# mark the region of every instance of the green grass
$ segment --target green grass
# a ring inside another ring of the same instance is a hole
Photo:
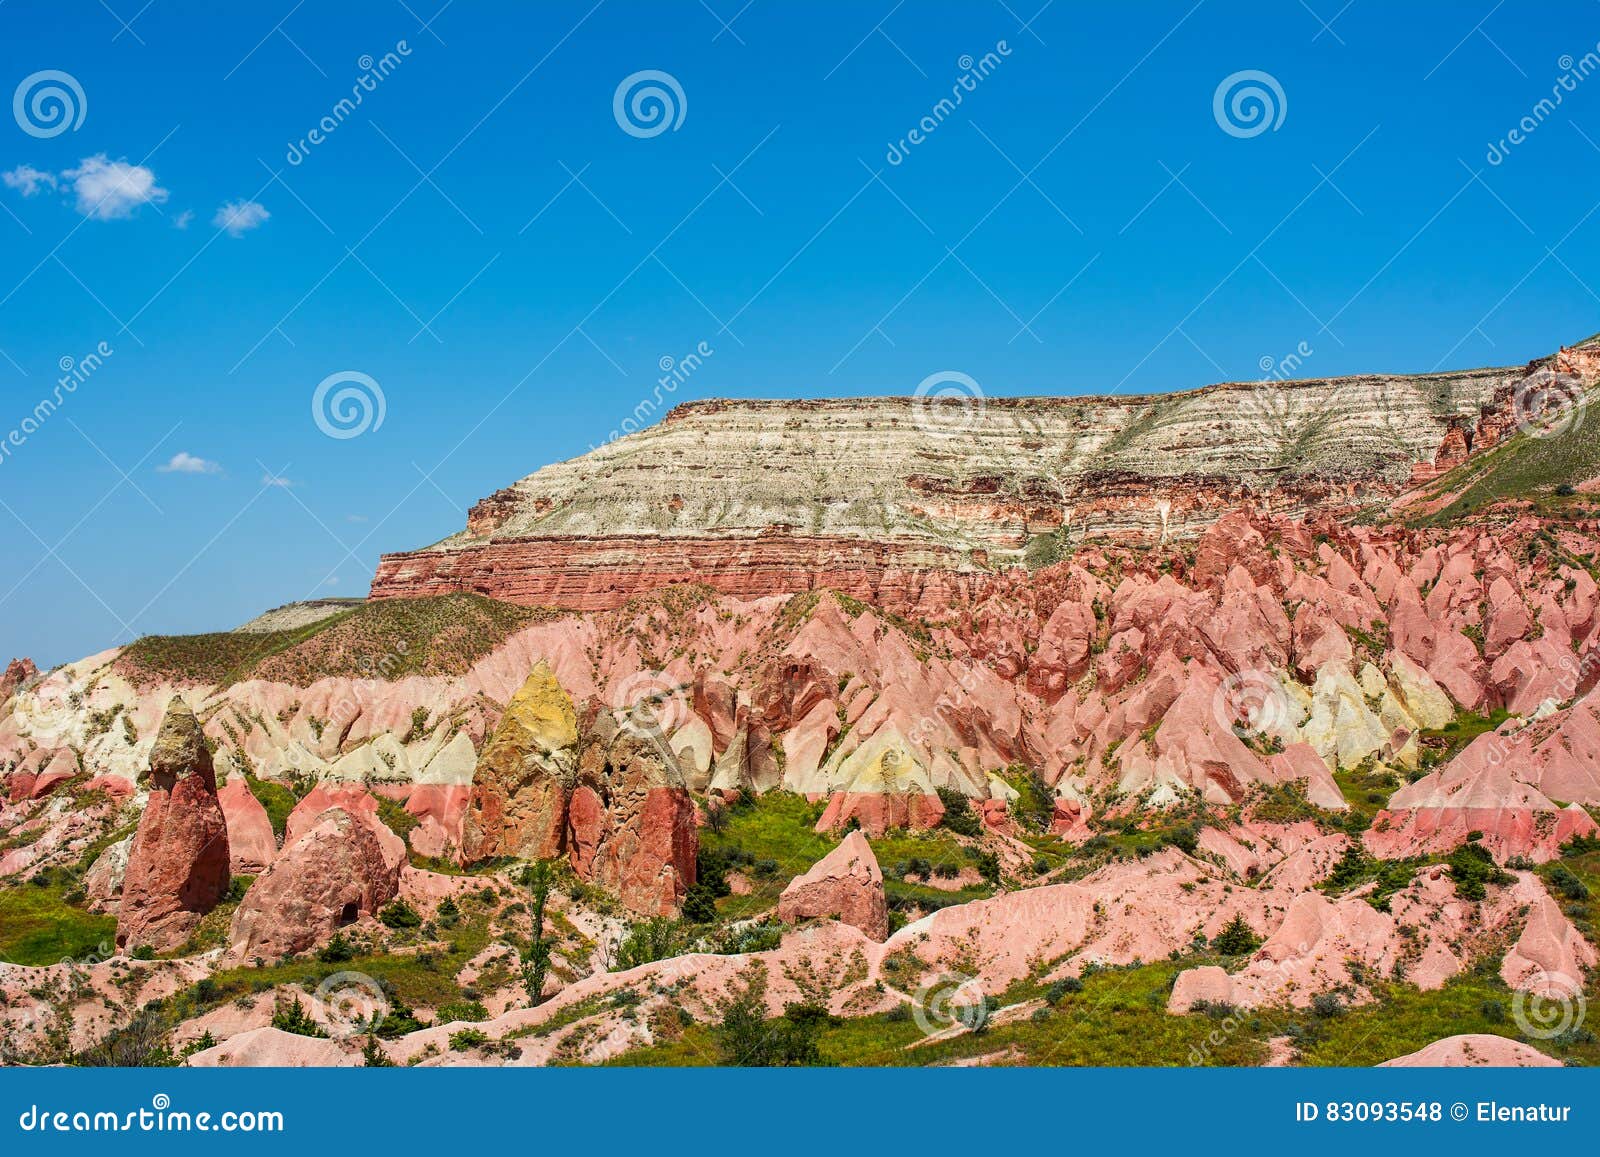
[[[701,846],[709,852],[743,852],[757,862],[732,865],[753,885],[750,894],[722,897],[717,901],[718,913],[728,918],[749,915],[773,907],[786,886],[836,847],[840,836],[813,831],[824,808],[790,792],[772,791],[729,808],[726,831],[719,833],[701,829]],[[926,832],[893,830],[881,838],[868,840],[885,875],[885,892],[893,906],[915,905],[927,909],[983,898],[992,892],[985,886],[946,890],[920,881],[891,878],[890,871],[898,863],[921,859],[934,866],[945,862],[959,868],[976,866],[973,857],[950,833],[939,829]]]
[[[1573,854],[1569,852],[1556,861],[1541,866],[1539,872],[1548,890],[1577,928],[1591,943],[1600,943],[1600,919],[1596,919],[1600,906],[1600,849],[1593,849]],[[1567,869],[1589,892],[1586,898],[1568,898],[1556,884],[1554,878],[1558,866]]]
[[[434,1007],[467,999],[453,978],[462,966],[491,942],[490,919],[475,899],[461,902],[464,909],[471,909],[457,926],[440,936],[449,938],[450,950],[430,955],[375,953],[358,955],[345,962],[322,962],[313,957],[272,963],[260,968],[242,966],[217,972],[198,988],[188,990],[179,1000],[186,1007],[185,1016],[192,1016],[237,997],[293,983],[311,991],[330,974],[352,970],[369,976],[391,988],[406,1005]]]
[[[1286,1022],[1299,1037],[1298,1046],[1305,1064],[1320,1066],[1369,1066],[1418,1050],[1439,1039],[1459,1034],[1482,1033],[1522,1039],[1512,1015],[1513,995],[1497,975],[1498,960],[1486,959],[1479,967],[1449,981],[1439,990],[1425,992],[1406,984],[1380,985],[1378,1002],[1350,1007],[1338,1016],[1323,1018],[1301,1009]],[[1553,1041],[1527,1040],[1531,1045],[1555,1057],[1587,1065],[1600,1064],[1600,1047],[1592,1040],[1563,1046]]]
[[[1164,1011],[1172,979],[1183,965],[1165,962],[1126,969],[1101,970],[1085,977],[1083,991],[1064,996],[1040,1021],[1029,1018],[907,1051],[906,1046],[924,1038],[914,1020],[876,1015],[850,1019],[823,1029],[819,1047],[825,1064],[845,1066],[924,1066],[996,1052],[1013,1052],[1017,1064],[1086,1066],[1113,1065],[1177,1066],[1190,1064],[1197,1051],[1205,1064],[1258,1065],[1267,1055],[1263,1035],[1273,1027],[1266,1018],[1244,1014],[1242,1026],[1205,1053],[1206,1038],[1218,1029],[1218,1023],[1205,1015],[1171,1016]],[[678,1040],[623,1054],[613,1064],[654,1066],[675,1065],[697,1066],[717,1063],[714,1028],[694,1024]],[[1042,985],[1030,983],[1017,986],[1000,1000],[1004,1005],[1035,996]]]
[[[0,892],[0,960],[26,966],[43,966],[70,959],[109,955],[115,937],[116,921],[114,917],[94,914],[66,902],[64,886],[57,884],[42,886],[19,882]]]
[[[293,792],[285,786],[246,773],[246,781],[250,791],[266,811],[275,835],[281,839],[285,831],[287,819],[298,802]]]
[[[1415,526],[1441,526],[1454,524],[1491,505],[1506,500],[1531,500],[1542,514],[1560,515],[1571,509],[1592,509],[1595,505],[1594,495],[1557,496],[1554,492],[1559,485],[1575,486],[1600,474],[1600,440],[1595,437],[1587,413],[1582,413],[1562,432],[1542,439],[1521,433],[1458,466],[1430,485],[1429,492],[1437,496],[1455,492],[1457,496],[1440,510],[1412,521]]]
[[[1397,774],[1369,759],[1354,768],[1340,769],[1333,773],[1333,778],[1350,808],[1345,814],[1344,829],[1353,833],[1367,830],[1378,812],[1385,807],[1390,796],[1403,785]]]
[[[1513,1015],[1513,996],[1497,976],[1498,959],[1490,957],[1438,990],[1425,992],[1405,983],[1378,984],[1375,1001],[1322,1016],[1308,1008],[1219,1009],[1171,1016],[1164,1009],[1177,972],[1215,958],[1198,957],[1091,972],[1084,977],[1082,992],[1064,995],[1037,1021],[1030,1017],[925,1047],[905,1049],[924,1035],[912,1020],[878,1014],[846,1020],[824,1029],[819,1045],[825,1064],[847,1066],[933,1065],[985,1054],[1007,1052],[1007,1064],[1093,1066],[1259,1065],[1267,1058],[1267,1039],[1288,1035],[1300,1052],[1300,1062],[1310,1066],[1368,1066],[1416,1051],[1439,1039],[1462,1033],[1488,1033],[1521,1040]],[[610,1063],[633,1066],[698,1066],[718,1063],[714,1025],[695,1024],[678,1039],[626,1053]],[[1558,1059],[1585,1066],[1600,1063],[1600,1044],[1580,1031],[1570,1040],[1526,1042]],[[1045,986],[1032,979],[1018,984],[997,1000],[1001,1006],[1040,996]]]
[[[1495,708],[1489,716],[1461,710],[1453,721],[1442,729],[1422,730],[1417,734],[1421,749],[1420,770],[1427,771],[1450,761],[1479,736],[1495,730],[1511,716],[1505,708]]]
[[[328,676],[375,677],[393,680],[415,674],[461,675],[520,627],[564,612],[519,606],[473,594],[453,594],[419,599],[392,599],[365,603],[296,629],[258,634],[227,632],[185,636],[146,636],[129,645],[115,660],[118,671],[141,685],[168,679],[227,685],[249,678],[273,679],[302,687]]]
[[[835,847],[838,840],[812,831],[823,810],[796,794],[773,790],[753,799],[747,796],[727,811],[728,821],[725,832],[715,833],[708,828],[701,830],[701,847],[719,852],[741,851],[754,856],[758,864],[770,860],[775,868],[767,875],[747,864],[736,868],[751,881],[752,891],[749,895],[723,897],[717,901],[718,911],[727,917],[753,913],[775,905],[784,887],[795,877],[802,874]]]

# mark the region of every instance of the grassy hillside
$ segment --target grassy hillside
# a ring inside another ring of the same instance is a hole
[[[1450,496],[1450,501],[1436,512],[1410,520],[1416,526],[1450,525],[1498,503],[1509,501],[1530,502],[1544,514],[1586,516],[1591,511],[1600,511],[1600,495],[1575,493],[1577,486],[1600,475],[1600,393],[1590,390],[1585,408],[1579,411],[1566,429],[1544,438],[1519,433],[1485,453],[1474,456],[1430,484],[1425,491],[1429,500]]]
[[[438,597],[373,601],[294,629],[256,633],[222,632],[183,636],[145,636],[127,647],[114,663],[119,674],[143,685],[165,680],[226,685],[252,678],[270,679],[303,686],[327,676],[380,677],[392,680],[415,674],[460,675],[520,628],[561,612],[521,606],[471,594],[452,594]]]

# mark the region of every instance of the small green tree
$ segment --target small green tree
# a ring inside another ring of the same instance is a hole
[[[435,922],[439,927],[447,929],[455,927],[460,918],[460,910],[453,897],[447,897],[438,906],[435,913]]]
[[[369,1033],[364,1044],[362,1055],[365,1067],[395,1067],[393,1062],[382,1050],[375,1035]]]
[[[752,968],[745,973],[739,986],[724,1007],[721,1022],[714,1035],[721,1063],[731,1066],[750,1067],[816,1066],[822,1063],[818,1040],[823,1028],[836,1022],[824,1007],[810,1003],[792,1003],[786,1006],[783,1016],[770,1022],[765,1019],[766,974],[763,970]]]
[[[1262,943],[1240,913],[1236,914],[1233,918],[1212,941],[1212,948],[1220,954],[1230,956],[1241,955],[1252,952]]]
[[[548,863],[539,860],[528,871],[525,878],[530,889],[532,926],[529,946],[523,957],[525,983],[531,1005],[536,1006],[542,1002],[544,985],[551,959],[551,947],[545,936],[544,921],[546,907],[553,880],[553,874]]]

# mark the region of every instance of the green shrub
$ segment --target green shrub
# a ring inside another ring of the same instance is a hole
[[[1512,882],[1513,877],[1499,868],[1489,851],[1478,842],[1470,840],[1451,853],[1447,861],[1457,894],[1461,898],[1469,900],[1483,900],[1486,896],[1486,885],[1493,884],[1499,885]]]
[[[1221,955],[1233,956],[1242,955],[1252,952],[1259,946],[1261,942],[1242,915],[1237,913],[1233,918],[1217,935],[1212,941],[1212,948]]]
[[[633,926],[618,949],[614,971],[622,971],[674,955],[680,951],[682,932],[679,922],[663,917],[657,917]]]
[[[460,910],[453,897],[447,896],[438,906],[435,912],[435,923],[441,928],[447,929],[455,927],[458,923],[460,918]]]
[[[289,1000],[276,1000],[270,1026],[285,1032],[309,1037],[324,1038],[328,1035],[309,1015],[296,997]]]
[[[398,930],[420,927],[422,921],[420,915],[405,900],[395,899],[388,904],[378,913],[378,919],[387,927]]]
[[[317,959],[324,963],[340,963],[347,962],[353,959],[355,955],[354,948],[342,933],[335,933],[324,947],[317,952]]]
[[[981,834],[981,824],[965,794],[951,788],[940,787],[935,790],[944,809],[944,814],[940,822],[943,827],[957,834],[975,838]]]
[[[1047,990],[1045,998],[1048,1004],[1055,1005],[1067,995],[1082,992],[1084,986],[1082,981],[1076,977],[1065,977],[1052,983]]]

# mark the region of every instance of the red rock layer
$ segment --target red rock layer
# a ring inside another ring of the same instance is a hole
[[[959,553],[933,545],[862,541],[769,534],[745,539],[629,537],[594,539],[571,537],[505,540],[454,551],[422,551],[383,555],[371,587],[371,598],[418,597],[466,591],[525,605],[561,606],[581,610],[612,610],[641,592],[676,584],[703,583],[724,594],[750,598],[827,588],[874,603],[899,606],[942,605],[969,597],[982,572],[962,571]]]

